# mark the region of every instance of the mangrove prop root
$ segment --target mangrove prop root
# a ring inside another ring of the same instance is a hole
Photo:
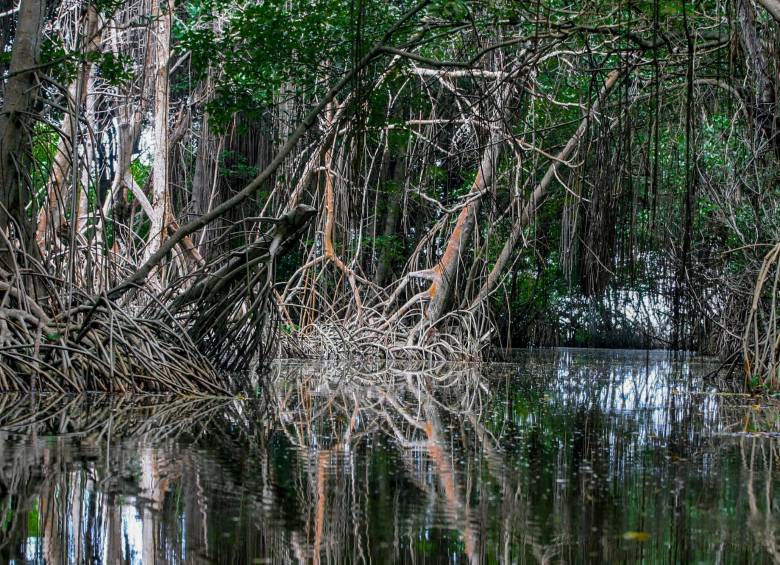
[[[275,309],[269,298],[273,284],[275,259],[289,248],[305,229],[313,214],[313,208],[301,204],[280,218],[272,220],[274,227],[255,241],[205,263],[200,269],[171,283],[161,295],[153,296],[144,288],[138,286],[121,306],[104,295],[92,296],[71,285],[39,275],[0,273],[0,391],[102,392],[121,393],[141,392],[210,395],[224,395],[242,386],[243,382],[233,371],[245,371],[253,361],[264,362],[275,338]],[[40,287],[50,299],[43,302],[34,291]]]

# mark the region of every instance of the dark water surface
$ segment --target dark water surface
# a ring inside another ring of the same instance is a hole
[[[780,559],[780,499],[773,485],[780,472],[780,411],[769,401],[730,391],[705,376],[714,366],[695,360],[673,361],[663,353],[565,350],[520,355],[516,364],[439,367],[427,370],[373,370],[353,364],[279,364],[258,399],[172,400],[168,398],[0,397],[0,563],[285,563],[289,562],[456,563],[481,562],[528,563],[772,563]]]

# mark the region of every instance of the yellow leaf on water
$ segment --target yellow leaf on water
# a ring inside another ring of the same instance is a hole
[[[630,541],[641,542],[645,542],[649,540],[651,536],[651,534],[647,532],[637,531],[628,531],[623,534],[623,539]]]

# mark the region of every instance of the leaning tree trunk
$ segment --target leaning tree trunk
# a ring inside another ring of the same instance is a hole
[[[598,96],[581,122],[574,134],[550,164],[544,176],[532,193],[530,198],[513,224],[509,237],[506,241],[492,269],[471,306],[475,306],[485,300],[496,287],[503,273],[521,238],[524,229],[530,225],[535,215],[535,211],[545,198],[561,164],[569,160],[583,138],[592,119],[599,111],[601,105],[618,81],[624,71],[618,68],[609,74]]]
[[[426,314],[426,320],[432,324],[436,323],[447,311],[461,268],[464,251],[470,243],[477,221],[477,216],[481,206],[482,196],[492,184],[502,143],[502,130],[494,125],[487,146],[484,150],[477,175],[470,192],[474,199],[461,210],[440,261],[432,270],[432,282],[428,290],[430,301]]]
[[[38,90],[38,83],[34,71],[39,62],[41,34],[45,3],[41,0],[21,0],[7,81],[3,93],[3,107],[0,113],[0,208],[0,229],[9,234],[13,225],[17,242],[27,251],[33,251],[33,238],[34,224],[27,218],[26,209],[31,200],[32,192],[28,180],[24,178],[20,166],[26,159],[30,146],[31,112]],[[14,250],[7,247],[12,238],[1,238],[0,243],[0,266],[8,272],[14,270]]]
[[[495,171],[504,140],[503,122],[497,114],[491,121],[489,140],[483,150],[476,177],[460,211],[441,257],[435,266],[431,268],[407,274],[396,287],[386,304],[393,305],[411,279],[422,279],[431,281],[429,287],[414,296],[393,312],[385,311],[390,316],[381,324],[383,329],[391,326],[420,302],[428,301],[428,306],[423,315],[408,335],[408,342],[415,342],[426,326],[432,326],[448,313],[455,288],[462,273],[462,259],[471,241],[476,225],[482,199],[494,182]],[[502,109],[511,92],[507,85],[497,100],[496,108]]]

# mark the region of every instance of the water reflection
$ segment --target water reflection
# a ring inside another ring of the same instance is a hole
[[[704,376],[713,368],[693,360],[672,360],[661,354],[567,351],[522,354],[513,364],[422,368],[375,368],[341,364],[285,364],[277,366],[257,399],[172,400],[164,397],[0,397],[0,543],[0,562],[90,563],[437,562],[497,562],[514,563],[655,561],[664,562],[774,562],[780,559],[773,482],[777,469],[780,414],[775,406],[730,389]]]

